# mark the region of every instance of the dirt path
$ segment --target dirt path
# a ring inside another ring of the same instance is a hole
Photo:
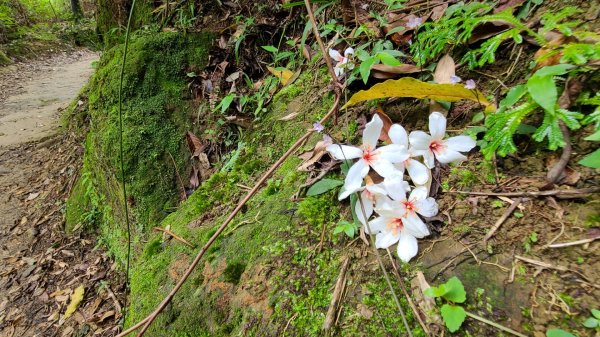
[[[58,122],[60,113],[77,94],[92,73],[91,62],[99,56],[85,50],[68,55],[60,55],[53,58],[19,66],[0,74],[0,215],[0,325],[0,336],[85,336],[91,331],[100,336],[114,335],[123,298],[119,278],[111,261],[106,254],[96,248],[95,235],[81,232],[67,237],[63,232],[65,202],[77,177],[83,154],[82,142],[69,133],[59,132]],[[66,308],[75,289],[81,286],[85,289],[85,295],[76,312],[65,318]]]
[[[59,117],[59,110],[65,108],[86,82],[92,73],[92,62],[98,58],[97,54],[90,52],[79,52],[68,58],[58,59],[52,58],[44,63],[28,67],[23,65],[15,70],[11,76],[4,76],[3,81],[7,92],[10,86],[12,91],[21,89],[21,93],[7,97],[5,101],[0,103],[0,146],[20,144],[29,141],[42,138],[55,130]]]

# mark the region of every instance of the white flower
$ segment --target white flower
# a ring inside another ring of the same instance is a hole
[[[418,247],[417,238],[422,238],[430,234],[427,227],[420,218],[418,214],[429,217],[437,214],[438,210],[438,206],[434,199],[427,196],[427,188],[423,187],[417,187],[411,193],[408,199],[404,196],[394,200],[388,200],[380,204],[382,206],[376,210],[381,216],[369,222],[370,228],[370,233],[377,233],[376,238],[376,248],[387,248],[398,241],[397,253],[401,260],[407,262],[418,253]]]
[[[401,162],[407,159],[409,155],[406,147],[400,145],[392,144],[376,148],[377,143],[383,126],[383,122],[379,116],[374,115],[373,119],[367,124],[363,133],[363,144],[359,147],[336,144],[329,145],[326,149],[335,159],[339,160],[360,159],[350,167],[339,197],[340,200],[345,198],[352,193],[360,189],[362,185],[363,179],[368,173],[371,167],[381,176],[385,178],[391,176],[397,171],[393,164]]]
[[[378,199],[379,200],[386,195],[386,190],[379,184],[368,184],[360,188],[359,200],[355,203],[354,211],[359,221],[363,224],[370,218],[373,213],[374,209],[374,204],[378,203]],[[363,206],[364,208],[364,214],[363,211]]]
[[[393,124],[390,128],[388,134],[393,144],[401,145],[409,149],[409,158],[402,162],[395,164],[395,165],[403,174],[406,168],[411,179],[415,185],[425,185],[428,181],[430,177],[430,170],[423,164],[415,159],[411,159],[411,157],[415,157],[421,155],[421,153],[416,152],[411,148],[409,146],[409,139],[407,133],[403,127],[397,124]]]
[[[466,89],[473,90],[476,88],[476,82],[474,80],[470,79],[466,81],[464,86]]]
[[[421,153],[428,168],[433,168],[435,163],[435,159],[442,163],[462,162],[468,158],[459,152],[469,152],[476,144],[472,138],[463,135],[459,136],[451,137],[445,140],[444,139],[446,127],[446,119],[440,112],[433,112],[429,117],[429,125],[430,135],[422,131],[414,131],[410,133],[409,140],[413,150],[417,153]]]
[[[462,80],[461,78],[455,75],[451,75],[450,79],[450,83],[452,84],[456,84],[461,82]]]
[[[419,17],[413,17],[409,19],[407,23],[407,27],[411,29],[414,29],[421,25],[423,20]]]
[[[350,47],[345,50],[343,57],[337,50],[329,49],[329,55],[332,59],[336,61],[336,63],[334,67],[334,71],[337,77],[341,77],[344,73],[344,69],[352,70],[354,68],[354,64],[351,62],[349,62],[349,56],[354,54],[354,49]]]

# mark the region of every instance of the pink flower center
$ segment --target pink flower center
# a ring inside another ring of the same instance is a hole
[[[393,218],[387,225],[388,229],[392,231],[394,235],[398,235],[398,232],[403,230],[404,224],[403,226],[403,222],[401,218]]]
[[[410,213],[415,213],[417,210],[417,208],[413,201],[409,200],[401,202],[404,204],[407,214]]]
[[[441,152],[442,152],[445,147],[441,140],[432,140],[429,146],[430,151],[431,151],[437,154]]]
[[[366,161],[370,166],[372,162],[373,161],[376,159],[376,153],[374,153],[374,151],[369,148],[363,150],[363,154],[362,159]]]

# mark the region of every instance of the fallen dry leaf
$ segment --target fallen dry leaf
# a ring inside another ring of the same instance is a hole
[[[451,79],[455,74],[456,65],[452,57],[449,54],[445,54],[440,60],[437,65],[433,76],[434,82],[439,84],[446,83],[451,83]],[[441,104],[434,100],[430,100],[430,112],[437,111],[447,115],[448,110],[444,108]]]
[[[33,192],[35,193],[30,193],[26,199],[26,201],[30,201],[36,199],[40,194],[40,192]]]
[[[275,76],[279,78],[282,84],[282,85],[286,85],[294,75],[294,72],[284,68],[279,68],[267,67],[268,71]]]
[[[482,40],[487,39],[514,27],[508,23],[504,21],[497,21],[491,20],[479,24],[474,28],[471,36],[468,41],[468,44],[473,44]]]
[[[299,171],[308,172],[312,171],[311,166],[320,161],[321,158],[327,153],[326,149],[327,145],[324,141],[318,141],[312,151],[309,151],[299,155],[299,158],[303,159],[303,162],[299,165],[298,169]]]
[[[390,118],[383,110],[381,105],[380,105],[375,109],[375,113],[382,119],[383,123],[383,127],[380,134],[379,139],[382,141],[390,143],[392,142],[388,134],[391,127],[393,123]]]
[[[190,151],[192,154],[192,158],[197,157],[204,151],[205,147],[202,142],[196,135],[189,131],[186,134],[186,138]]]
[[[82,301],[84,296],[84,287],[85,286],[81,285],[80,286],[76,288],[71,296],[71,300],[66,310],[64,315],[61,320],[63,322],[71,316],[77,309],[79,305]]]
[[[398,80],[388,80],[384,82],[376,84],[367,90],[362,90],[354,94],[346,104],[341,108],[343,109],[365,101],[382,98],[398,97],[427,98],[437,100],[453,102],[465,99],[475,101],[485,106],[487,112],[491,112],[495,111],[495,106],[485,98],[485,96],[479,90],[470,90],[459,84],[436,84],[423,82],[410,77],[405,77]]]

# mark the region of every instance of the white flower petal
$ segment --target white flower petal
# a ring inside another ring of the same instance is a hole
[[[428,196],[428,191],[426,187],[422,186],[421,186],[412,190],[411,194],[410,192],[409,200],[412,201],[423,200],[427,198]]]
[[[412,149],[417,151],[422,150],[429,150],[430,142],[431,144],[432,137],[426,133],[422,131],[414,131],[410,133],[409,137],[409,141]]]
[[[436,154],[436,157],[439,162],[447,164],[448,163],[456,163],[461,162],[467,159],[467,157],[458,152],[448,148],[447,148],[442,151]]]
[[[424,164],[430,169],[433,169],[435,166],[435,157],[432,151],[424,151],[422,154],[424,160]]]
[[[344,52],[344,56],[347,57],[349,56],[347,55],[353,55],[354,53],[354,49],[352,47],[348,47]]]
[[[460,136],[450,137],[444,141],[444,145],[446,145],[449,149],[460,152],[468,152],[475,147],[476,143],[471,137],[462,135]]]
[[[341,67],[337,67],[339,66],[338,65],[334,66],[334,72],[337,78],[338,77],[339,77],[343,75],[344,71],[345,70]]]
[[[377,143],[383,127],[383,122],[379,116],[375,114],[370,122],[366,124],[363,134],[363,146],[368,147],[373,151],[376,147]]]
[[[384,217],[379,217],[369,221],[369,226],[365,226],[365,232],[368,234],[376,234],[386,229],[387,223],[387,219]],[[372,231],[369,231],[369,227],[370,229]]]
[[[415,204],[418,213],[426,217],[431,217],[437,215],[438,211],[438,205],[434,198],[428,197],[427,199],[421,200],[416,201]]]
[[[380,159],[375,160],[371,161],[371,167],[382,177],[387,178],[385,177],[390,177],[397,173],[398,172],[397,170],[392,163],[386,160]]]
[[[413,159],[409,159],[407,167],[406,167],[409,175],[412,181],[416,185],[424,185],[429,181],[430,171],[425,165],[418,161]]]
[[[404,229],[405,232],[417,238],[422,238],[429,235],[429,231],[427,227],[419,217],[419,216],[413,213],[411,213],[406,215],[403,219]]]
[[[369,219],[373,213],[373,202],[367,198],[364,194],[365,193],[360,193],[360,198],[362,201],[362,206],[360,201],[356,202],[354,211],[359,221],[364,224],[367,223],[365,219]],[[363,212],[363,205],[364,207],[364,215]]]
[[[338,144],[331,144],[326,147],[326,149],[335,159],[340,160],[345,160],[354,159],[362,157],[363,153],[361,149],[357,147]]]
[[[392,163],[397,163],[402,162],[409,158],[409,154],[407,148],[401,145],[393,144],[382,146],[376,150],[376,154],[378,154],[380,158],[391,162]]]
[[[394,200],[401,201],[406,199],[406,194],[410,187],[407,182],[403,180],[401,176],[396,175],[385,179],[383,184],[389,196]]]
[[[377,199],[376,198],[376,203],[375,207],[377,211],[380,215],[384,215],[392,217],[396,216],[396,213],[394,212],[395,204],[389,197],[385,196],[382,197]]]
[[[446,118],[439,112],[432,112],[429,118],[429,128],[431,135],[433,139],[439,140],[443,139],[445,135],[446,125]]]
[[[416,256],[418,252],[418,243],[416,238],[409,234],[401,233],[400,236],[397,248],[397,252],[398,256],[401,260],[405,262],[409,262],[412,258]]]
[[[341,200],[359,189],[362,185],[363,179],[368,173],[369,167],[364,160],[359,160],[350,168],[344,182],[343,191],[338,198]]]
[[[349,186],[343,185],[345,186],[342,186],[340,193],[338,197],[339,200],[342,200],[346,198],[353,193],[359,190],[360,190],[361,186]]]
[[[329,49],[329,56],[334,60],[337,62],[341,62],[343,58],[343,57],[337,50],[333,49]]]
[[[384,230],[376,235],[376,240],[375,244],[376,248],[379,248],[384,249],[389,247],[397,242],[398,242],[400,235],[394,235],[392,231]]]
[[[388,135],[390,138],[393,144],[404,145],[407,149],[409,145],[408,139],[408,135],[406,131],[402,126],[397,124],[393,124],[390,128]]]

